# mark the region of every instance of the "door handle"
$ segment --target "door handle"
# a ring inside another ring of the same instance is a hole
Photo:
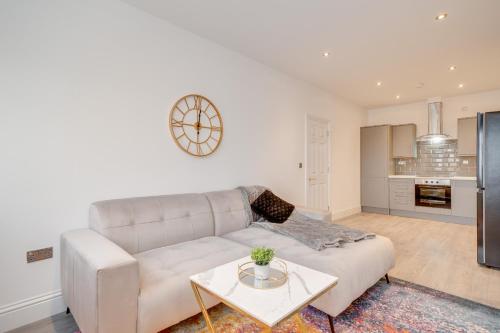
[[[315,180],[317,178],[313,177],[309,177],[309,181]]]
[[[477,187],[481,189],[485,187],[484,182],[484,150],[483,152],[484,146],[484,114],[480,113],[477,113],[477,135],[476,146],[477,164],[476,175]]]

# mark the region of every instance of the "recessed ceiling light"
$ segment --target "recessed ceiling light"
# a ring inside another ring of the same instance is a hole
[[[458,86],[458,88],[463,88],[464,86],[463,82],[462,84],[461,82]]]
[[[452,71],[456,70],[456,66],[453,65],[449,67],[449,70]]]
[[[382,84],[381,80],[380,82],[379,80],[376,84],[377,86],[381,86]]]
[[[329,52],[324,52],[323,55],[324,57],[328,57],[330,55]]]
[[[446,13],[442,13],[438,15],[434,18],[436,19],[434,20],[441,21],[445,19],[446,19],[448,14]]]
[[[400,95],[396,95],[396,99],[400,99]]]

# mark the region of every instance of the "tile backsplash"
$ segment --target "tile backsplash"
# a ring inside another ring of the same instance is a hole
[[[476,157],[461,157],[457,156],[457,140],[451,139],[439,143],[421,142],[417,142],[417,158],[399,158],[393,159],[395,175],[411,175],[437,177],[470,176],[475,176],[476,172]]]
[[[393,158],[394,164],[394,170],[396,175],[416,175],[416,159],[414,158],[395,158],[394,160]]]
[[[458,163],[456,175],[459,176],[472,176],[472,177],[476,176],[476,157],[474,156],[469,156],[467,157],[459,157],[459,161]]]
[[[455,176],[458,163],[457,154],[457,140],[445,140],[439,143],[423,142],[417,142],[417,175],[443,177],[451,177]]]

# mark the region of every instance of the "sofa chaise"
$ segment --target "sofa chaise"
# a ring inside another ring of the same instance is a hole
[[[321,251],[316,251],[293,239],[260,228],[250,227],[244,207],[243,198],[239,189],[198,194],[183,194],[112,200],[97,202],[90,206],[89,228],[69,231],[61,235],[61,260],[62,288],[64,299],[83,333],[154,333],[162,330],[200,312],[190,285],[189,276],[216,266],[248,255],[252,246],[267,246],[276,249],[277,256],[339,277],[339,284],[312,304],[332,316],[336,316],[388,272],[394,265],[394,250],[391,240],[381,236],[347,245],[341,248],[331,248]],[[301,212],[317,219],[330,220],[330,215],[309,211]],[[202,294],[207,306],[213,306],[218,302],[206,294]]]

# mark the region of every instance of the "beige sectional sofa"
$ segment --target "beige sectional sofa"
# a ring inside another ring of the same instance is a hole
[[[249,227],[242,196],[238,189],[200,194],[184,194],[112,200],[97,202],[91,205],[89,229],[74,230],[64,233],[61,238],[62,287],[64,299],[83,333],[150,333],[157,332],[200,312],[187,278],[191,275],[248,255],[251,247],[264,246],[275,248],[278,256],[339,277],[339,283],[334,289],[316,301],[313,305],[335,317],[367,289],[383,277],[394,264],[394,249],[390,240],[380,236],[348,245],[342,248],[332,248],[321,251],[316,251],[293,239],[258,228]],[[318,219],[329,220],[331,215],[303,210],[305,214]],[[204,294],[207,306],[215,305],[217,301]]]

